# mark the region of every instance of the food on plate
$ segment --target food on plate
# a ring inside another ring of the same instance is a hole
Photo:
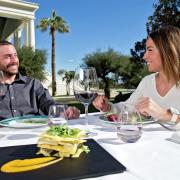
[[[40,135],[40,137],[38,141],[39,152],[36,153],[43,155],[48,157],[40,157],[29,159],[19,159],[10,161],[6,163],[1,167],[1,171],[3,172],[10,173],[14,173],[19,172],[28,171],[44,167],[55,163],[62,160],[65,156],[66,157],[78,158],[82,152],[88,153],[90,151],[88,147],[89,146],[84,145],[84,142],[86,142],[85,137],[86,137],[85,132],[77,128],[71,128],[73,129],[68,128],[66,124],[59,126],[51,126],[47,131]]]
[[[86,142],[85,138],[86,136],[84,131],[77,128],[71,128],[73,129],[68,128],[66,124],[63,125],[59,126],[51,126],[49,130],[48,130],[44,133],[40,135],[40,137],[38,141],[38,146],[40,149],[38,153],[36,154],[42,154],[45,156],[63,157],[67,157],[78,158],[82,152],[86,152],[87,153],[90,151],[87,145],[86,147],[83,143]]]
[[[64,158],[47,157],[42,157],[40,158],[27,159],[19,160],[21,159],[11,161],[4,164],[1,168],[1,170],[2,172],[11,173],[21,172],[28,171],[41,168],[55,163],[63,159]]]
[[[117,114],[111,114],[107,116],[107,118],[109,121],[116,122],[118,119],[119,118]]]
[[[23,123],[27,123],[34,124],[32,123],[37,124],[47,124],[47,120],[45,119],[46,120],[42,119],[27,119],[19,122]]]
[[[151,116],[147,116],[141,115],[141,120],[142,122],[153,121],[154,120]]]

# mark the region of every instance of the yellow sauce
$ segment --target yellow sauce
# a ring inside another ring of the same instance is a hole
[[[11,173],[19,172],[28,171],[44,167],[52,164],[62,160],[64,158],[58,158],[58,159],[54,157],[44,157],[40,158],[27,159],[21,160],[15,160],[5,163],[1,168],[1,170],[2,172]]]

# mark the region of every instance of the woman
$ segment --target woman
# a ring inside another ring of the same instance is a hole
[[[135,91],[126,102],[135,105],[141,114],[148,116],[151,116],[156,119],[167,121],[172,121],[178,123],[180,120],[180,58],[180,29],[176,27],[170,26],[165,26],[149,34],[146,43],[146,51],[143,57],[147,63],[147,65],[149,72],[154,72],[154,73],[143,78],[139,85]],[[121,103],[118,103],[113,105],[109,103],[106,97],[102,96],[98,96],[94,101],[93,104],[96,108],[105,111],[111,111],[116,112],[120,111]]]

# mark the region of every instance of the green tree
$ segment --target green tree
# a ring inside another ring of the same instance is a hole
[[[178,0],[159,0],[159,2],[158,4],[154,4],[153,6],[155,10],[153,15],[148,17],[148,22],[146,24],[148,33],[155,30],[164,25],[171,25],[176,26],[180,28],[180,1]]]
[[[55,96],[56,94],[56,64],[55,47],[55,37],[56,31],[60,33],[67,33],[69,32],[69,28],[66,22],[62,17],[58,16],[57,15],[55,11],[52,11],[52,17],[48,18],[44,18],[40,20],[39,25],[38,23],[37,28],[39,28],[43,31],[45,31],[49,28],[50,29],[50,33],[52,38],[52,66],[51,64],[52,70],[52,96]]]
[[[36,78],[42,81],[46,79],[45,70],[45,66],[47,58],[47,54],[45,50],[40,50],[36,49],[35,51],[30,47],[23,47],[17,50],[17,51],[20,62],[20,67],[19,69],[21,74]]]
[[[66,89],[67,95],[70,95],[70,84],[74,77],[75,73],[75,71],[69,71],[63,70],[59,70],[58,73],[60,75],[62,75],[62,80],[65,81],[66,81]]]
[[[107,51],[103,52],[100,50],[98,50],[90,54],[88,54],[83,58],[84,64],[81,66],[94,67],[96,70],[98,78],[103,81],[104,85],[104,92],[106,96],[106,97],[110,98],[110,87],[109,89],[110,75],[112,73],[116,73],[122,65],[121,62],[122,59],[128,59],[128,57],[120,54],[120,53],[115,51],[111,48],[110,47]]]
[[[150,73],[147,70],[146,64],[143,58],[144,52],[145,54],[146,44],[146,39],[143,39],[142,42],[137,42],[136,41],[134,51],[132,48],[131,51],[130,63],[129,67],[126,67],[126,71],[124,72],[128,72],[127,74],[125,73],[123,77],[123,79],[125,83],[126,88],[136,88],[139,83],[143,77]]]

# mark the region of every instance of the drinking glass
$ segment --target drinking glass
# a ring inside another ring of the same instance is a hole
[[[67,106],[65,105],[51,105],[49,109],[48,118],[48,123],[50,126],[53,125],[61,125],[67,123],[67,119],[66,112]]]
[[[133,143],[139,140],[140,139],[142,132],[142,124],[141,117],[139,113],[134,106],[125,104],[121,107],[121,111],[119,115],[119,121],[117,121],[117,134],[118,138],[122,140],[124,142],[129,143]]]
[[[89,67],[85,67],[87,68],[80,68],[76,69],[73,83],[73,87],[75,98],[77,99],[84,105],[85,109],[85,130],[88,137],[96,135],[96,133],[90,131],[88,125],[88,118],[87,120],[88,112],[88,107],[89,105],[94,99],[97,95],[97,90],[98,92],[99,86],[97,76],[95,68]]]
[[[5,88],[4,78],[3,71],[0,70],[0,96],[6,95],[5,94],[5,90],[6,86]]]

